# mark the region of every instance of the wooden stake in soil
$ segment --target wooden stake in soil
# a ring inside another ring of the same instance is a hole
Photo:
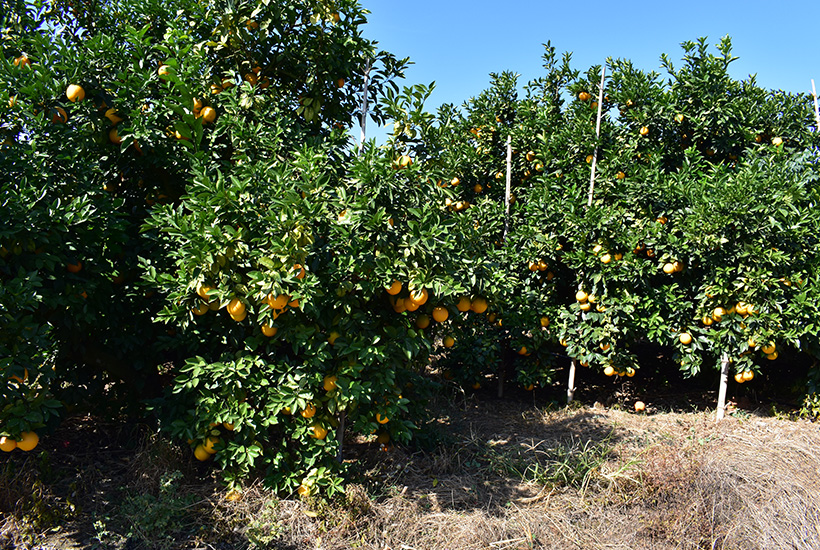
[[[337,460],[340,464],[343,463],[343,446],[345,429],[345,425],[346,415],[343,409],[339,414],[339,424],[337,436],[338,444],[339,444],[337,456]]]
[[[727,354],[723,354],[721,361],[721,371],[718,401],[716,413],[716,422],[722,420],[725,415],[725,410],[727,389],[730,363]]]
[[[511,140],[511,136],[508,134],[506,146],[506,174],[505,197],[505,217],[503,237],[503,242],[506,243],[506,239],[509,229],[510,193],[511,195],[511,159],[512,155]],[[506,369],[507,365],[505,355],[502,350],[502,359],[499,368],[498,377],[497,396],[503,399]]]
[[[372,60],[368,60],[364,73],[364,81],[362,91],[362,102],[360,120],[361,133],[360,138],[360,142],[358,148],[358,152],[361,153],[366,137],[366,123],[368,112],[368,98],[369,74],[372,67]]]
[[[820,132],[820,107],[818,107],[818,97],[816,91],[814,79],[811,79],[813,100],[814,100],[814,106],[816,122],[817,122],[816,131]]]
[[[602,116],[602,111],[606,65],[602,65],[602,72],[601,81],[599,86],[598,103],[596,126],[596,146],[593,152],[593,157],[591,165],[591,169],[590,184],[588,193],[587,210],[592,206],[598,154],[598,149],[597,142],[600,137],[600,131]],[[576,388],[575,383],[576,372],[578,363],[576,359],[572,359],[570,366],[567,390],[567,405],[573,401]],[[578,290],[582,290],[580,284]]]

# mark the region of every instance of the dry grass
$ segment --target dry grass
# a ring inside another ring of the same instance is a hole
[[[547,411],[508,402],[470,403],[443,415],[440,422],[449,442],[433,453],[377,452],[373,443],[351,445],[361,483],[349,485],[344,499],[332,504],[277,499],[257,483],[244,488],[238,501],[225,500],[225,491],[211,480],[197,480],[186,461],[152,437],[132,456],[122,474],[125,494],[144,510],[173,506],[167,533],[140,533],[133,528],[141,519],[121,514],[121,536],[110,538],[110,548],[242,548],[410,550],[415,549],[721,549],[820,549],[820,430],[816,424],[745,415],[729,418],[717,426],[707,413],[661,413],[644,416],[599,407]],[[64,524],[71,537],[49,539],[52,548],[76,548],[88,546],[88,523],[76,516]],[[20,527],[19,516],[11,513],[0,528],[0,548]],[[131,521],[130,539],[123,534]],[[171,482],[171,494],[162,488]]]

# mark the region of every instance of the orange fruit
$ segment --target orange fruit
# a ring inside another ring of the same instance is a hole
[[[769,342],[769,343],[761,348],[761,350],[764,354],[768,355],[772,354],[776,351],[776,347],[774,343],[773,342]]]
[[[417,289],[411,292],[408,300],[419,306],[423,305],[427,300],[429,295],[427,290],[422,287],[421,289]]]
[[[663,265],[663,272],[667,274],[671,274],[675,272],[675,268],[673,263],[667,263]]]
[[[210,298],[208,294],[208,292],[209,292],[215,289],[213,287],[206,285],[200,285],[197,290],[197,294],[204,300],[209,300]]]
[[[616,175],[616,178],[620,180],[626,179],[625,178],[626,176],[624,172],[623,171],[619,171]]]
[[[270,326],[268,323],[264,323],[261,328],[262,333],[266,336],[269,337],[274,337],[278,330],[278,328],[274,326]]]
[[[577,292],[575,296],[577,301],[580,302],[586,302],[588,298],[589,295],[585,292],[582,290],[577,291]]]
[[[636,370],[632,367],[627,367],[626,372],[626,376],[629,377],[634,377],[636,373]]]
[[[386,416],[381,416],[379,412],[376,415],[376,421],[380,424],[385,424],[389,422],[389,418]]]
[[[460,298],[456,305],[458,311],[463,312],[469,311],[471,307],[471,303],[468,297],[465,296]]]
[[[107,109],[104,116],[110,120],[112,124],[116,125],[118,123],[125,120],[117,115],[117,110],[113,108],[109,108],[111,109]]]
[[[173,70],[170,66],[166,64],[162,64],[158,69],[158,75],[162,78],[168,76],[172,74]]]
[[[316,411],[316,407],[312,403],[308,403],[306,407],[302,412],[301,410],[301,415],[305,418],[311,418],[315,415]]]
[[[535,160],[536,156],[535,152],[531,151],[528,151],[526,154],[526,160],[531,162],[531,161]]]
[[[432,315],[434,320],[440,323],[446,321],[449,315],[449,311],[445,308],[440,306],[433,309]]]
[[[39,441],[39,437],[37,433],[32,431],[23,432],[20,439],[16,441],[17,447],[21,450],[27,452],[33,450],[38,445]]]
[[[10,452],[17,448],[17,443],[13,438],[2,436],[4,437],[0,437],[0,451],[6,452]]]
[[[344,87],[345,83],[345,79],[343,78],[339,78],[336,82],[336,86],[340,89]]]
[[[403,155],[398,158],[397,164],[399,169],[405,169],[411,166],[412,164],[412,158],[407,155]]]
[[[413,302],[409,297],[405,299],[404,300],[404,308],[408,311],[414,312],[415,311],[420,308],[420,304]]]
[[[606,367],[605,366],[604,373],[607,376],[613,376],[615,373],[615,369],[611,365]]]
[[[52,123],[57,124],[63,124],[67,122],[68,116],[66,111],[61,107],[56,107],[54,110],[56,111],[52,119]]]
[[[308,486],[304,484],[299,484],[301,485],[297,488],[297,492],[300,496],[304,497],[309,495],[311,491],[309,486]]]
[[[234,425],[233,423],[223,422],[223,424],[222,424],[225,429],[229,431],[234,431]]]
[[[600,259],[602,263],[606,264],[610,263],[612,259],[611,255],[607,253],[607,254],[602,255]]]
[[[397,280],[394,280],[389,287],[385,287],[386,291],[389,295],[396,295],[401,291],[402,287],[402,283]]]
[[[721,307],[718,307],[713,310],[712,316],[712,320],[716,322],[720,322],[722,320],[723,316],[727,313],[725,309]]]
[[[79,273],[82,268],[82,264],[79,260],[75,263],[71,263],[67,264],[66,268],[68,272],[73,273]]]
[[[14,66],[23,67],[29,67],[31,66],[31,62],[29,58],[25,55],[22,55],[16,58],[15,58],[13,62]]]
[[[326,375],[323,380],[323,389],[328,392],[329,392],[337,388],[337,377],[334,375]]]
[[[215,121],[216,116],[216,112],[211,106],[207,106],[202,108],[200,112],[200,116],[205,123],[211,123]]]
[[[589,302],[585,302],[580,304],[580,309],[585,312],[590,311],[592,306]]]
[[[744,370],[741,376],[744,382],[750,381],[753,380],[754,376],[754,372],[751,370]]]
[[[421,314],[416,320],[416,326],[421,329],[424,329],[430,326],[430,319],[428,315],[424,314]]]
[[[592,95],[585,91],[583,91],[578,94],[578,99],[582,101],[586,101],[590,99]]]
[[[644,402],[640,401],[636,401],[634,405],[634,408],[636,412],[644,412],[646,407]]]
[[[341,336],[339,332],[335,331],[331,331],[329,335],[327,340],[330,345],[334,345],[335,341]]]
[[[250,31],[254,30],[259,28],[259,24],[254,20],[252,19],[248,19],[245,23],[246,28]]]
[[[444,336],[443,343],[444,347],[448,348],[452,348],[453,347],[455,342],[454,338],[450,336],[446,336],[445,338]]]
[[[216,454],[215,446],[220,443],[219,438],[211,436],[207,438],[203,444],[204,449],[207,453],[212,454]]]
[[[194,455],[196,459],[203,462],[209,460],[212,455],[206,449],[204,445],[201,444],[196,446],[194,450]]]
[[[328,433],[328,430],[319,424],[315,424],[311,427],[312,431],[311,437],[321,440],[325,439]]]
[[[82,101],[85,96],[85,91],[81,86],[74,84],[67,86],[66,95],[69,101],[73,102]]]
[[[744,381],[743,377],[743,373],[740,372],[735,374],[734,378],[737,383],[743,383]]]
[[[543,317],[541,317],[540,322],[541,327],[548,327],[550,322],[549,318],[545,316]]]
[[[687,345],[689,345],[692,341],[692,336],[688,332],[684,332],[679,335],[679,340],[682,344]]]
[[[274,298],[272,293],[267,296],[266,301],[271,308],[272,309],[277,310],[282,309],[287,306],[290,299],[288,295],[281,294]]]
[[[646,136],[649,132],[649,128],[646,126],[642,126],[644,127],[641,127],[639,132],[641,136]]]
[[[774,352],[766,355],[767,359],[769,360],[773,360],[777,359],[778,355],[778,352],[776,351]]]
[[[118,145],[122,143],[122,139],[119,137],[118,132],[116,128],[112,128],[109,132],[109,141],[114,144]]]
[[[192,309],[193,313],[198,316],[201,316],[207,313],[210,309],[207,303],[202,302],[193,308]]]
[[[471,310],[476,313],[482,314],[487,310],[488,306],[486,299],[480,297],[476,297],[471,303]]]

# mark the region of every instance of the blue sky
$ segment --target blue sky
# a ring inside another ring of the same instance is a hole
[[[732,38],[734,55],[740,58],[731,65],[733,77],[744,78],[753,72],[760,86],[794,92],[811,92],[811,78],[820,88],[820,2],[705,1],[699,0],[675,5],[659,2],[546,1],[428,0],[360,0],[361,5],[371,12],[364,33],[366,37],[378,41],[380,47],[415,63],[406,73],[406,84],[436,82],[436,90],[428,104],[429,111],[447,102],[459,104],[487,88],[490,72],[514,71],[520,74],[522,83],[541,75],[542,44],[550,40],[559,53],[572,51],[573,67],[583,71],[595,64],[602,64],[607,57],[630,59],[637,68],[661,72],[659,58],[662,53],[668,53],[673,63],[682,57],[681,42],[705,36],[713,46],[726,34]]]

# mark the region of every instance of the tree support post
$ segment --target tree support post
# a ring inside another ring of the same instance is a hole
[[[726,398],[730,363],[729,360],[728,355],[724,354],[721,360],[721,370],[719,391],[717,408],[716,413],[716,422],[717,422],[723,419],[725,415]]]

